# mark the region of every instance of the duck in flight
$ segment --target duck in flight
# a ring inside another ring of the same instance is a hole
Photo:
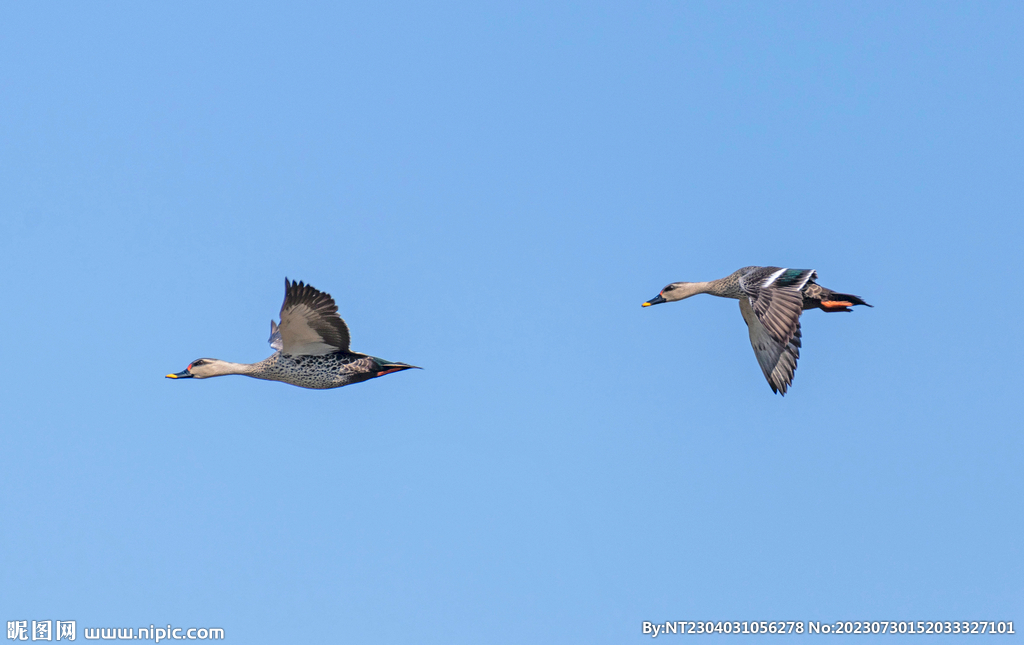
[[[792,381],[797,364],[801,342],[800,316],[803,310],[817,308],[827,312],[850,312],[855,304],[873,307],[857,296],[835,292],[816,284],[817,273],[813,270],[752,266],[742,268],[724,278],[708,282],[678,282],[667,285],[656,297],[643,303],[644,307],[683,299],[702,293],[739,300],[741,313],[748,327],[750,340],[759,364],[773,392],[785,394]]]
[[[302,282],[289,281],[285,278],[285,298],[280,312],[281,324],[271,321],[270,345],[276,352],[265,360],[252,364],[238,364],[211,358],[200,358],[189,364],[182,372],[165,375],[172,379],[195,378],[199,379],[232,374],[239,374],[259,379],[279,381],[306,388],[327,389],[340,387],[416,367],[405,363],[393,362],[349,350],[350,334],[347,325],[338,315],[336,304],[330,295]]]

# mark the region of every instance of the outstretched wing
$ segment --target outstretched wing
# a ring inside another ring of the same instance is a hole
[[[772,267],[759,267],[740,277],[739,282],[740,286],[749,299],[753,312],[767,331],[780,345],[785,346],[799,327],[799,317],[802,312],[803,299],[802,292],[808,281],[817,276],[814,270],[791,269]]]
[[[294,355],[322,355],[337,352],[347,352],[350,344],[350,336],[348,328],[344,321],[338,316],[335,302],[329,295],[301,282],[290,281],[286,278],[286,293],[280,314],[281,322],[276,332],[280,335],[281,349],[284,353]],[[272,347],[274,338],[272,334],[271,341]]]
[[[749,338],[759,364],[773,392],[780,392],[783,396],[791,384],[797,365],[801,343],[801,330],[798,320],[794,333],[785,345],[779,343],[758,319],[747,298],[740,298],[741,313],[748,326]]]
[[[799,355],[801,333],[799,320],[803,307],[802,289],[816,276],[815,270],[793,269],[761,266],[740,277],[739,284],[748,298],[740,300],[741,312],[748,325],[750,339],[760,366],[773,390],[784,394],[791,383]]]

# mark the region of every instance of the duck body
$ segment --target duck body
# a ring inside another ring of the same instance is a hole
[[[236,363],[210,358],[200,358],[191,363],[181,372],[167,375],[168,378],[205,378],[236,374],[264,380],[278,381],[310,389],[330,389],[360,382],[395,372],[417,368],[408,364],[389,361],[368,355],[349,351],[349,329],[338,315],[336,306],[331,296],[301,282],[293,282],[285,279],[286,292],[281,311],[281,325],[271,322],[270,346],[278,351],[262,361],[251,364]]]
[[[817,274],[815,270],[773,267],[746,266],[721,279],[708,282],[679,282],[668,285],[654,298],[644,303],[644,307],[683,299],[702,293],[739,300],[741,314],[747,324],[751,343],[760,366],[773,392],[785,394],[792,381],[801,347],[802,335],[799,318],[803,310],[818,308],[829,313],[853,311],[849,308],[857,304],[872,307],[858,296],[836,292],[816,284]]]
[[[251,364],[239,364],[205,358],[193,362],[185,371],[195,378],[203,378],[231,374],[238,374],[264,380],[279,381],[310,389],[330,389],[364,381],[381,375],[383,365],[401,366],[363,354],[338,352],[321,355],[290,355],[279,351],[262,361]],[[217,370],[216,374],[204,373],[203,368]],[[168,377],[177,378],[189,378],[179,373]]]

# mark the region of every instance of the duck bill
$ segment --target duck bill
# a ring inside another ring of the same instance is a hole
[[[166,378],[178,379],[185,378],[194,378],[192,374],[186,369],[178,373],[167,374]]]
[[[663,303],[668,301],[659,294],[659,295],[643,303],[642,306],[646,307]]]

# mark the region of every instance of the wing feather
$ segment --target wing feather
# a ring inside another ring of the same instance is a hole
[[[280,351],[283,347],[282,337],[277,324],[272,319],[271,324],[271,335],[268,341],[272,349]]]
[[[761,322],[752,308],[748,299],[740,298],[741,313],[747,325],[751,344],[760,367],[772,390],[784,395],[791,384],[797,365],[802,334],[798,320],[792,337],[784,344],[779,343]]]
[[[814,270],[788,269],[779,269],[775,267],[760,267],[740,277],[739,282],[740,286],[749,299],[749,304],[757,318],[771,336],[784,348],[799,328],[799,317],[803,309],[803,287],[816,275]]]
[[[771,267],[757,267],[739,278],[739,285],[748,297],[740,299],[741,312],[747,324],[751,343],[760,366],[773,391],[785,394],[796,370],[802,334],[799,319],[803,309],[803,288],[817,275],[814,270],[794,269]]]
[[[349,352],[350,334],[347,326],[337,313],[337,307],[331,296],[301,282],[290,281],[286,278],[286,290],[285,299],[280,313],[281,323],[278,328],[283,352],[292,355],[321,355],[339,352]]]

